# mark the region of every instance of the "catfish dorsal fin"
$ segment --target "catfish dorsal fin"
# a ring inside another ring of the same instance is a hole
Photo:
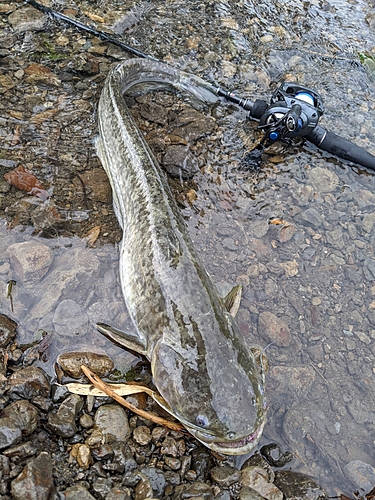
[[[242,296],[242,285],[235,285],[223,299],[224,304],[228,312],[234,317],[235,317],[238,311],[240,304],[240,303]]]
[[[128,331],[124,331],[112,326],[108,325],[104,323],[97,323],[96,326],[99,332],[115,343],[125,348],[136,352],[145,356],[147,352],[147,343],[145,339],[141,338],[138,334]]]

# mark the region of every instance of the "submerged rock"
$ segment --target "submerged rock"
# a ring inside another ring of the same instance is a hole
[[[260,335],[268,340],[278,346],[286,347],[290,344],[291,340],[291,336],[289,328],[285,322],[280,319],[272,313],[268,311],[264,311],[259,314],[258,323],[258,331]]]
[[[275,472],[275,478],[274,483],[282,492],[287,499],[300,500],[327,500],[328,498],[323,489],[310,477],[304,474],[297,472],[284,470]]]
[[[77,334],[84,334],[87,332],[88,324],[88,317],[81,305],[70,299],[60,301],[56,309],[53,318],[54,329],[59,335],[66,336],[73,336]]]
[[[53,252],[48,246],[34,240],[27,241],[13,244],[8,247],[8,252],[13,270],[20,281],[24,283],[40,280],[48,271],[53,260]]]
[[[373,488],[375,484],[375,468],[371,466],[371,465],[359,460],[355,460],[346,464],[344,467],[345,472],[347,476],[358,488],[362,489],[364,493],[369,493]]]

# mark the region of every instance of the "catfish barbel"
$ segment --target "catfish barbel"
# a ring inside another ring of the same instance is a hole
[[[212,103],[219,100],[212,87],[199,78],[177,70],[165,64],[141,59],[133,59],[120,64],[108,74],[100,99],[98,111],[99,133],[97,151],[111,184],[115,212],[124,233],[120,246],[119,267],[123,295],[134,326],[133,332],[125,331],[101,323],[97,325],[100,331],[126,348],[146,356],[150,362],[154,384],[158,391],[157,402],[184,425],[189,432],[210,449],[226,454],[237,455],[248,453],[258,443],[265,423],[264,372],[261,361],[257,361],[199,259],[170,189],[166,177],[127,108],[123,95],[138,84],[165,88],[169,86],[201,103]]]

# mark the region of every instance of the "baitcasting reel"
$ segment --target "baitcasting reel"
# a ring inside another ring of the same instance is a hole
[[[317,126],[320,116],[324,113],[323,102],[319,94],[306,87],[291,83],[285,82],[276,90],[271,98],[271,102],[264,114],[260,117],[259,126],[265,133],[264,142],[269,142],[302,136],[306,136]]]
[[[317,124],[324,111],[322,97],[312,89],[290,82],[285,82],[273,93],[269,104],[263,100],[257,100],[253,102],[221,89],[216,89],[217,94],[249,111],[250,118],[259,121],[259,127],[265,134],[260,143],[253,151],[259,159],[265,147],[276,141],[303,137],[321,149],[339,157],[369,168],[375,169],[375,157],[362,148],[332,132],[327,131]]]

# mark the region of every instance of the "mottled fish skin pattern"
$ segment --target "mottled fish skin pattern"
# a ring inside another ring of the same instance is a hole
[[[167,88],[168,84],[184,93],[190,92],[203,101],[216,100],[215,96],[205,89],[203,80],[154,61],[135,59],[123,63],[110,72],[103,89],[98,110],[99,132],[97,151],[112,186],[115,213],[123,229],[123,237],[120,248],[120,277],[124,298],[134,325],[134,333],[146,347],[144,353],[150,361],[155,385],[165,402],[164,407],[184,425],[188,431],[208,447],[221,453],[237,455],[249,452],[258,442],[264,426],[266,411],[263,387],[263,376],[233,317],[228,313],[211,280],[197,256],[183,220],[172,195],[165,176],[126,106],[123,93],[144,79]]]

